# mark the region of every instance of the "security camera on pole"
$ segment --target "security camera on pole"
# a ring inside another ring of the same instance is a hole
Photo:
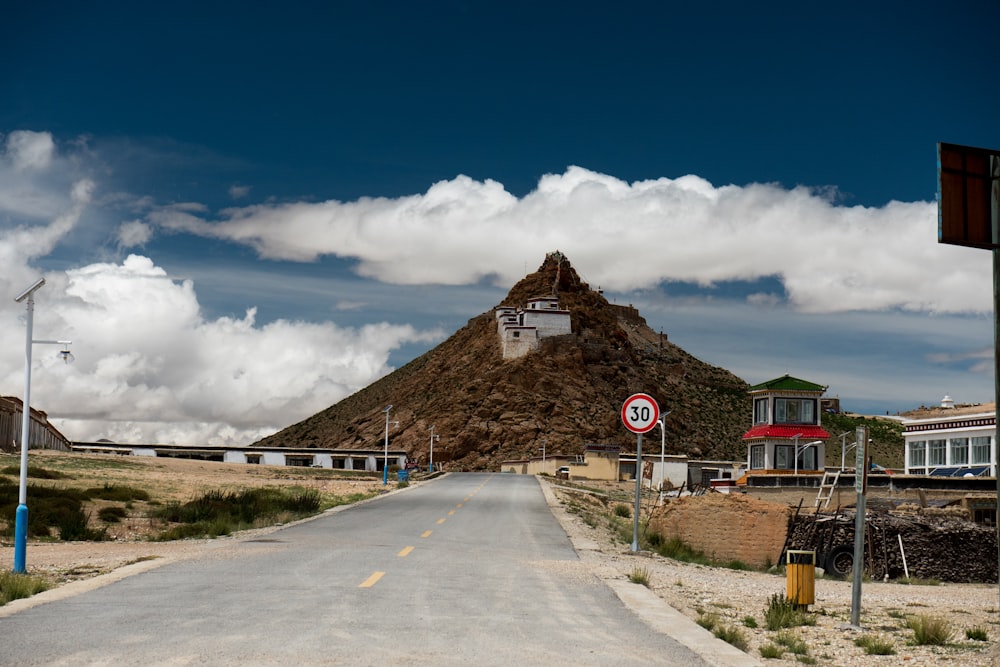
[[[640,506],[642,453],[642,434],[650,431],[655,427],[660,417],[659,405],[651,396],[643,393],[631,395],[624,403],[621,412],[621,418],[627,429],[637,434],[636,461],[636,489],[635,493],[633,539],[631,547],[632,552],[639,552],[638,535]]]

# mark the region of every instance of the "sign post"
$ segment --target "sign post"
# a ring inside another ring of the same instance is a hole
[[[636,486],[633,516],[633,541],[630,550],[636,554],[639,550],[638,538],[642,471],[642,434],[651,430],[656,424],[660,416],[659,406],[651,396],[643,393],[631,395],[624,403],[621,412],[621,418],[627,429],[637,434],[636,461]]]
[[[851,625],[855,627],[860,627],[860,615],[862,580],[864,559],[864,551],[866,500],[867,455],[868,429],[864,425],[856,428],[856,453],[855,470],[856,510],[854,540],[854,561],[852,576],[852,592]]]
[[[938,142],[938,242],[991,250],[993,266],[994,344],[994,371],[995,417],[993,474],[996,478],[996,514],[1000,519],[1000,452],[996,427],[1000,427],[1000,151]],[[998,556],[1000,560],[1000,538],[997,542]]]

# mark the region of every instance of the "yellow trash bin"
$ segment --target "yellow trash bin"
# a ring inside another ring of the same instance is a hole
[[[815,573],[816,551],[788,550],[786,554],[786,597],[797,606],[806,606],[815,603]]]

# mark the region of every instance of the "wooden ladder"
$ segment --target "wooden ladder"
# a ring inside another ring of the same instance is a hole
[[[824,509],[828,508],[834,491],[838,485],[840,475],[842,471],[838,468],[835,472],[825,471],[818,492],[814,507],[817,509]]]

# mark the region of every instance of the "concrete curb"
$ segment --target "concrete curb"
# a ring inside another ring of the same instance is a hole
[[[614,592],[628,609],[632,611],[655,631],[666,634],[698,655],[709,664],[721,667],[759,667],[762,663],[751,656],[717,637],[671,606],[646,587],[600,573],[600,567],[593,567],[594,574]],[[565,531],[577,553],[597,550],[598,545],[591,541],[574,537],[566,527],[573,519],[560,506],[549,484],[537,477],[550,510]]]

